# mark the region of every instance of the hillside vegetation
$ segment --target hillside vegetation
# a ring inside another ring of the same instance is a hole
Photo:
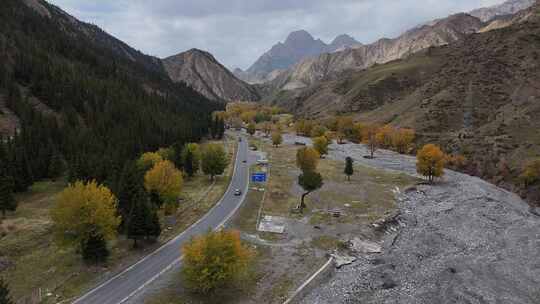
[[[20,125],[15,135],[12,128],[6,128],[2,138],[12,137],[3,148],[7,153],[1,158],[16,183],[16,190],[21,191],[26,189],[32,181],[51,176],[49,169],[53,156],[59,156],[66,164],[71,180],[85,180],[94,179],[107,183],[113,189],[125,161],[134,158],[142,152],[172,145],[180,146],[185,142],[197,141],[207,133],[211,112],[219,107],[183,84],[175,84],[169,79],[160,63],[134,50],[94,26],[80,22],[45,1],[30,1],[6,0],[0,13],[0,93],[2,115],[0,119],[15,121]]]

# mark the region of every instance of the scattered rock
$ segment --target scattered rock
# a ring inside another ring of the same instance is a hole
[[[397,284],[390,276],[386,275],[382,277],[383,283],[381,287],[381,288],[386,290],[388,289],[392,289],[398,286],[397,285]]]
[[[335,253],[333,254],[330,255],[334,258],[335,267],[339,269],[340,268],[343,266],[352,264],[358,258],[346,255],[342,255]]]
[[[537,216],[540,216],[540,207],[532,207],[532,205],[529,209],[529,212]]]
[[[359,253],[364,253],[368,254],[373,253],[381,253],[382,249],[380,245],[376,243],[364,240],[362,240],[358,238],[354,238],[354,239],[350,241],[351,247],[352,250]]]

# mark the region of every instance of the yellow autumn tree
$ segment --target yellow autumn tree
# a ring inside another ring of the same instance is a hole
[[[537,183],[536,182],[540,181],[540,159],[538,159],[530,162],[526,165],[520,177],[526,187],[527,186]]]
[[[165,160],[155,164],[144,176],[144,183],[145,189],[149,192],[154,192],[158,193],[161,199],[166,202],[175,202],[182,190],[183,180],[182,173],[176,168],[172,162]]]
[[[277,130],[276,130],[272,133],[271,140],[272,138],[272,143],[274,147],[278,147],[282,142],[283,140],[281,132]]]
[[[255,123],[251,122],[250,122],[247,127],[247,133],[251,135],[254,135],[256,132],[256,127]]]
[[[296,163],[298,168],[304,172],[309,171],[316,171],[320,157],[320,154],[313,148],[307,147],[303,147],[297,150],[296,159]]]
[[[338,118],[337,122],[337,126],[338,138],[339,143],[342,143],[344,138],[351,139],[354,131],[354,122],[352,116],[343,116]],[[341,139],[339,135],[342,135],[343,139]]]
[[[351,139],[356,142],[361,142],[362,140],[362,134],[365,124],[359,122],[354,124],[352,133],[352,137]]]
[[[446,160],[446,156],[439,147],[433,144],[428,144],[418,151],[417,156],[417,172],[428,178],[429,182],[433,182],[434,178],[443,176],[444,172],[444,168]]]
[[[149,170],[151,168],[156,164],[159,162],[163,161],[163,157],[157,152],[147,152],[143,154],[142,154],[138,160],[137,161],[137,166],[141,169],[145,171]]]
[[[240,116],[241,120],[246,123],[249,123],[254,121],[257,114],[257,112],[255,111],[249,111],[242,113]]]
[[[392,133],[391,138],[392,145],[397,152],[402,154],[407,152],[410,148],[415,138],[415,132],[413,129],[401,128],[396,130]]]
[[[310,135],[310,137],[315,138],[319,137],[324,136],[328,129],[322,125],[316,124],[312,129]]]
[[[237,283],[247,276],[250,266],[255,255],[254,251],[241,242],[239,231],[231,231],[223,230],[216,232],[210,232],[205,235],[195,237],[182,248],[182,252],[184,256],[182,271],[183,278],[188,288],[195,292],[203,293],[207,293],[231,284]]]
[[[121,219],[117,214],[117,199],[107,187],[100,185],[95,181],[85,183],[78,181],[65,188],[57,197],[55,204],[50,213],[53,224],[53,228],[56,238],[61,244],[68,245],[79,245],[91,236],[100,235],[106,240],[113,239],[116,235],[117,229],[120,223]]]
[[[382,126],[384,127],[379,128],[376,134],[376,139],[379,146],[386,149],[392,147],[392,137],[395,132],[394,128],[393,127],[389,125]]]
[[[324,136],[321,136],[314,139],[313,140],[313,146],[316,151],[320,154],[320,156],[328,154],[328,147],[330,143],[328,139]]]

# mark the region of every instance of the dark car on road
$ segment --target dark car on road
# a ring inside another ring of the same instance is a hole
[[[235,189],[234,194],[236,196],[240,196],[242,193],[243,192],[239,189]]]

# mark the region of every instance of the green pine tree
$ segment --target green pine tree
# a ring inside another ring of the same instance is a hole
[[[156,241],[159,236],[161,233],[161,227],[158,214],[156,208],[152,208],[151,211],[150,221],[149,221],[148,225],[147,233],[146,237],[151,240]]]
[[[344,171],[345,175],[347,175],[348,181],[350,181],[350,175],[351,177],[354,173],[353,160],[351,157],[347,157],[346,159],[346,163]]]
[[[194,173],[193,162],[193,153],[191,150],[187,149],[185,153],[184,160],[184,171],[189,177],[193,177],[195,172]]]
[[[140,192],[144,191],[142,174],[135,162],[130,161],[125,164],[121,174],[119,190],[117,194],[118,200],[118,213],[123,219],[119,227],[125,231],[127,222],[130,217],[130,213],[134,210],[134,206],[139,202],[137,200],[141,198]]]
[[[225,131],[225,123],[223,119],[220,119],[219,124],[219,139],[222,139],[224,137]]]
[[[62,159],[59,153],[54,152],[50,160],[48,168],[48,175],[53,181],[60,176],[61,176],[64,171],[64,164]]]
[[[3,279],[4,278],[0,278],[0,304],[13,304],[15,303],[11,300],[9,288],[7,284]]]
[[[150,201],[155,208],[160,208],[163,206],[164,202],[163,200],[157,191],[151,191],[149,195],[150,197]]]
[[[181,142],[177,142],[173,144],[174,156],[173,162],[177,168],[183,168],[182,153],[184,148],[184,144]]]
[[[217,136],[218,128],[217,130],[218,125],[217,120],[218,120],[217,116],[213,118],[211,123],[210,130],[211,137],[215,139]]]
[[[110,254],[107,245],[106,241],[102,235],[98,233],[92,233],[88,238],[82,242],[81,248],[83,258],[87,263],[91,263],[96,264],[105,262]]]
[[[127,238],[134,240],[134,248],[138,248],[138,240],[147,237],[152,227],[152,211],[149,205],[148,199],[145,192],[139,191],[134,199],[133,204],[133,210],[131,211],[129,219],[127,221]]]
[[[5,217],[7,211],[15,211],[17,207],[17,203],[13,196],[13,183],[11,178],[7,176],[3,175],[0,178],[0,210],[2,213],[2,217],[6,218]]]

